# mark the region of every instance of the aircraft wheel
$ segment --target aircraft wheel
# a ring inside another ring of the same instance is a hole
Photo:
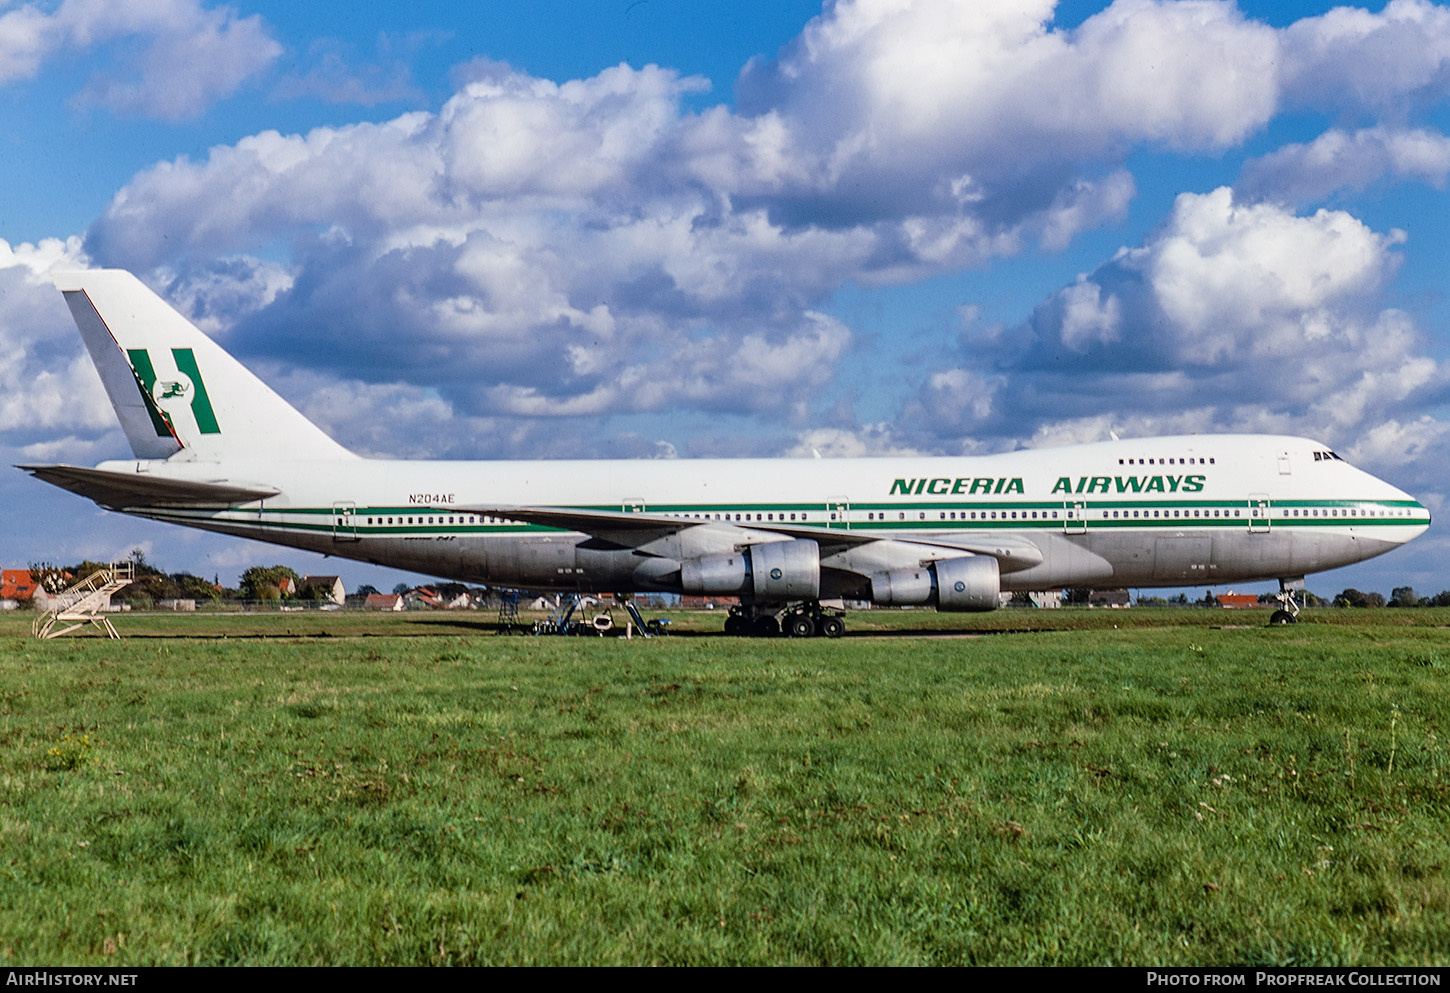
[[[1293,614],[1285,610],[1280,609],[1275,611],[1271,616],[1269,623],[1272,626],[1288,625],[1296,623],[1296,619]]]
[[[790,637],[799,638],[809,638],[817,632],[815,622],[809,614],[795,614],[788,618],[785,625],[786,632]]]
[[[724,629],[725,634],[731,636],[742,636],[749,633],[749,626],[743,619],[737,616],[729,616],[725,622]]]
[[[820,626],[820,633],[827,638],[836,638],[841,636],[845,630],[845,624],[842,618],[833,616],[829,616],[822,619]]]
[[[774,637],[780,635],[780,626],[778,622],[773,616],[766,615],[758,618],[754,621],[753,631],[754,635],[760,637]]]

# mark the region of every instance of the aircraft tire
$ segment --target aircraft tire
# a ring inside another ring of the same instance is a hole
[[[753,634],[758,637],[774,637],[780,635],[780,626],[777,620],[772,616],[766,615],[756,619],[753,626]]]
[[[1275,611],[1271,616],[1269,622],[1270,626],[1279,626],[1292,624],[1296,623],[1296,619],[1293,614],[1285,610],[1280,609]]]
[[[814,619],[809,614],[795,614],[787,618],[785,625],[785,631],[791,638],[808,638],[816,634],[816,625]]]
[[[819,628],[819,633],[827,638],[838,638],[845,632],[845,622],[841,617],[829,616],[822,619]]]
[[[750,633],[749,626],[742,618],[735,616],[731,616],[726,619],[724,627],[724,633],[729,636],[742,636]]]

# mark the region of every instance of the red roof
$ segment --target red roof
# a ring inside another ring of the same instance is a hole
[[[25,569],[0,571],[0,599],[23,600],[28,600],[32,598],[37,588],[37,584],[29,571]]]
[[[1220,606],[1226,608],[1235,608],[1240,609],[1258,607],[1258,597],[1254,594],[1219,594],[1216,599]]]

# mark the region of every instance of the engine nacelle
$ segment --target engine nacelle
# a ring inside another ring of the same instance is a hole
[[[819,547],[813,540],[789,540],[751,545],[741,551],[708,555],[680,562],[681,591],[690,594],[745,595],[758,600],[778,602],[817,599],[820,587],[820,564]]]
[[[916,568],[895,569],[872,576],[872,601],[878,604],[892,606],[935,604],[938,610],[953,612],[994,610],[999,604],[1000,578],[997,560],[989,556],[972,556],[938,560]]]
[[[999,607],[1000,583],[999,564],[995,558],[988,556],[975,556],[968,558],[955,558],[934,562],[937,580],[937,609],[941,611],[990,611]]]
[[[810,540],[789,540],[752,545],[748,548],[755,599],[768,601],[813,600],[819,596],[820,582],[820,565],[819,544]]]
[[[693,594],[738,595],[749,589],[749,561],[745,552],[731,552],[704,556],[683,561],[680,566],[682,592]]]
[[[935,584],[933,573],[929,564],[915,568],[899,569],[877,574],[871,577],[871,595],[873,603],[890,606],[910,606],[926,604],[932,602]]]

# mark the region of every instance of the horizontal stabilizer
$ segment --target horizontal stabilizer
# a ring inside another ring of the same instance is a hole
[[[64,465],[22,466],[17,467],[44,481],[89,498],[107,508],[122,510],[129,508],[160,506],[230,506],[264,499],[280,494],[278,489],[253,485],[242,485],[223,480],[211,481],[194,481],[155,477],[144,473],[129,473]]]
[[[761,532],[814,541],[823,546],[846,547],[884,540],[905,541],[918,545],[996,557],[1003,572],[1018,571],[1041,564],[1045,559],[1039,546],[1024,537],[999,533],[965,531],[903,538],[895,533],[776,522],[726,522],[656,513],[564,508],[509,506],[434,507],[439,511],[472,513],[585,533],[624,547],[639,547],[662,535],[698,526],[731,526],[757,534]]]

